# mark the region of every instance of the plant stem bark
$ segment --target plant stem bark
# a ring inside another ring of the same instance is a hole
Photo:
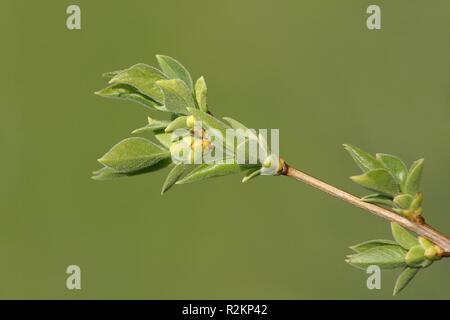
[[[316,188],[353,205],[368,211],[377,216],[398,224],[422,237],[426,238],[431,241],[441,249],[440,255],[444,257],[450,257],[450,239],[423,221],[412,221],[391,211],[367,202],[362,201],[361,199],[348,193],[300,171],[284,163],[282,173],[280,174],[296,179]]]

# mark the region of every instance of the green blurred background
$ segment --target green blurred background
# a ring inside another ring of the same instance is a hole
[[[90,179],[90,172],[100,167],[95,160],[134,129],[146,123],[147,110],[133,103],[100,98],[92,93],[107,84],[100,74],[141,62],[156,65],[155,53],[171,55],[186,65],[195,78],[204,74],[209,88],[209,104],[216,115],[236,117],[253,128],[280,128],[281,154],[291,164],[359,196],[365,192],[346,178],[359,171],[340,145],[349,142],[373,152],[395,153],[410,163],[421,156],[427,158],[423,187],[427,220],[442,230],[450,231],[449,197],[450,83],[450,5],[449,1],[332,1],[264,1],[260,0],[202,1],[49,1],[2,0],[0,4],[1,66],[1,106],[0,253],[0,298],[33,298],[240,299],[309,299],[390,298],[397,271],[382,273],[382,290],[367,290],[365,272],[352,268],[343,261],[350,245],[373,238],[391,238],[387,222],[286,177],[263,177],[243,185],[237,175],[175,188],[162,197],[158,194],[167,171],[120,181],[97,182]],[[420,273],[414,281],[398,298],[450,298],[450,261],[443,261]],[[66,30],[66,7],[71,4],[81,5],[82,31]],[[378,4],[382,10],[382,30],[370,31],[366,29],[367,5]],[[82,271],[82,290],[66,290],[66,266],[78,264]]]

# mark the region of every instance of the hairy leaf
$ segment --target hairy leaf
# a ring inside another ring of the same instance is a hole
[[[423,262],[427,260],[425,256],[425,250],[420,244],[415,246],[414,246],[410,249],[406,255],[405,260],[408,266],[413,267],[418,267],[422,266]]]
[[[405,183],[405,192],[410,194],[414,196],[420,189],[420,184],[423,168],[424,163],[424,159],[420,159],[416,161],[415,161],[411,167]]]
[[[160,89],[155,83],[159,80],[166,79],[166,76],[157,69],[142,63],[139,63],[131,67],[120,72],[111,79],[108,83],[115,84],[126,84],[130,85],[134,87],[140,92],[145,95],[151,98],[160,104],[162,104],[163,100],[163,94]]]
[[[383,164],[383,165],[394,177],[401,186],[405,183],[406,177],[408,173],[408,170],[406,166],[403,162],[402,160],[395,156],[387,154],[378,153],[377,155],[376,153],[376,159]]]
[[[177,129],[182,128],[186,128],[187,126],[186,121],[188,117],[186,116],[182,116],[178,117],[168,124],[166,128],[165,127],[165,132],[171,132]]]
[[[374,157],[370,154],[363,150],[357,147],[347,144],[343,144],[344,148],[347,150],[354,160],[359,167],[365,172],[376,169],[383,168],[383,165]]]
[[[358,176],[354,176],[350,177],[351,180],[359,184],[364,187],[374,191],[392,196],[398,194],[399,190],[398,184],[390,173],[385,169],[375,169]]]
[[[207,88],[205,80],[203,76],[197,80],[197,81],[195,85],[195,94],[198,105],[200,110],[204,112],[208,112],[207,103]]]
[[[193,84],[192,79],[188,71],[181,63],[174,59],[168,56],[162,55],[157,55],[156,57],[160,66],[162,71],[171,79],[180,79],[186,84],[192,94],[193,91]]]
[[[393,205],[392,197],[390,196],[385,195],[381,194],[370,194],[372,195],[368,195],[361,198],[363,201],[375,204],[379,204],[388,206],[392,207]]]
[[[370,249],[381,246],[387,246],[391,245],[398,246],[398,245],[395,241],[389,240],[384,240],[379,239],[375,240],[371,240],[360,243],[350,247],[352,250],[358,253],[364,252]]]
[[[406,250],[399,246],[391,245],[386,245],[382,246],[378,246],[356,254],[348,256],[346,261],[353,266],[365,269],[371,265],[376,265],[383,269],[392,269],[404,266],[405,264],[405,256],[407,252]]]
[[[192,171],[181,180],[175,184],[183,184],[195,182],[214,177],[224,176],[240,172],[246,169],[245,167],[237,164],[203,164],[198,167]]]
[[[162,111],[165,111],[165,109],[157,104],[157,103],[150,98],[143,94],[133,87],[127,84],[114,84],[96,92],[95,94],[103,97],[119,99],[126,100],[138,103],[150,109]]]
[[[185,164],[181,163],[176,165],[175,165],[169,173],[163,185],[161,193],[162,194],[164,193],[174,185],[179,179],[183,174],[185,170]]]
[[[393,292],[393,295],[396,295],[406,287],[416,275],[420,269],[418,268],[414,268],[406,267],[400,274],[397,279],[396,282]]]
[[[130,177],[151,173],[165,168],[173,162],[169,159],[165,159],[150,167],[135,171],[127,173],[118,172],[113,169],[108,167],[104,167],[97,171],[93,172],[93,176],[91,178],[95,180],[112,180]]]
[[[192,96],[189,92],[188,88],[184,82],[178,79],[173,79],[171,80],[161,80],[157,81],[157,85],[161,88],[164,93],[164,106],[168,111],[181,114],[187,114],[187,108],[194,108],[194,101]]]
[[[113,169],[116,171],[126,173],[136,171],[153,165],[166,158],[170,157],[170,153],[163,148],[146,139],[139,137],[135,137],[131,138],[128,138],[118,143],[114,146],[101,158],[98,161],[104,165]]]
[[[398,224],[393,222],[391,222],[391,228],[392,234],[396,242],[404,248],[409,249],[419,244],[418,239],[414,235],[404,228]]]

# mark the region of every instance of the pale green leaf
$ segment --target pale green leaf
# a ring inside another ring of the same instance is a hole
[[[95,94],[103,97],[112,98],[131,101],[136,102],[150,109],[161,111],[165,111],[165,109],[157,104],[157,103],[145,95],[143,94],[133,87],[127,84],[114,84],[96,92]]]
[[[420,159],[416,161],[415,161],[411,167],[405,183],[405,192],[410,194],[414,196],[420,189],[420,184],[423,168],[424,163],[424,159]]]
[[[375,204],[379,204],[389,206],[393,206],[392,196],[389,196],[381,194],[370,194],[372,195],[368,195],[361,198],[363,201]]]
[[[383,168],[383,165],[374,157],[370,154],[363,150],[357,147],[347,144],[343,144],[344,147],[352,157],[358,166],[365,172],[376,169]]]
[[[186,121],[188,117],[186,116],[182,116],[178,117],[168,124],[166,128],[165,127],[165,132],[171,132],[177,129],[184,128],[188,127],[187,126]]]
[[[394,238],[396,242],[404,248],[409,249],[419,244],[417,237],[401,226],[399,224],[392,222],[391,225],[391,231]]]
[[[126,84],[130,85],[134,87],[140,92],[145,95],[151,98],[160,104],[162,104],[163,100],[163,94],[160,89],[155,83],[159,80],[166,79],[166,76],[157,69],[142,63],[140,63],[131,67],[120,72],[111,79],[108,83],[115,84]]]
[[[376,265],[382,269],[392,269],[404,266],[405,264],[405,256],[407,252],[406,250],[399,246],[391,245],[387,245],[385,246],[380,246],[372,248],[367,250],[347,257],[346,262],[356,267],[364,269],[371,265]]]
[[[155,137],[165,148],[169,149],[172,143],[172,134],[170,133],[165,133],[165,132],[161,130],[157,130],[153,133],[155,133]]]
[[[139,137],[134,137],[132,138],[128,138],[118,143],[114,146],[101,158],[98,161],[104,165],[113,169],[119,172],[133,172],[153,165],[164,159],[170,157],[170,153],[165,149],[146,139]]]
[[[95,180],[101,180],[99,181],[108,180],[112,180],[130,177],[151,173],[165,168],[172,163],[171,159],[165,159],[150,167],[135,171],[126,173],[118,172],[113,169],[108,167],[104,167],[97,171],[93,172],[93,176],[91,178]]]
[[[383,165],[394,177],[401,186],[405,183],[406,177],[408,173],[408,170],[406,166],[403,162],[402,160],[395,156],[387,154],[378,153],[377,155],[376,153],[376,159],[383,164]]]
[[[223,117],[223,121],[224,119],[231,127],[232,128],[236,130],[239,129],[241,129],[245,131],[249,129],[245,126],[245,125],[234,119],[229,117]]]
[[[198,105],[201,111],[206,112],[208,111],[207,104],[207,88],[205,80],[203,76],[197,80],[197,81],[195,85],[195,94],[197,102]]]
[[[190,93],[188,88],[184,82],[178,79],[174,79],[170,80],[163,80],[157,81],[157,85],[161,88],[164,93],[164,105],[167,110],[174,113],[187,114],[187,108],[192,108],[195,106],[193,98]]]
[[[168,56],[161,55],[157,55],[156,57],[160,66],[162,71],[171,79],[179,79],[183,81],[188,87],[191,93],[193,92],[193,84],[192,79],[188,71],[181,63],[174,59]]]
[[[242,183],[245,183],[255,178],[256,177],[261,175],[261,168],[256,168],[248,171],[246,176],[242,179]]]
[[[407,194],[400,194],[394,198],[394,204],[399,208],[406,209],[410,208],[413,198],[411,195]]]
[[[169,173],[163,185],[161,193],[162,194],[164,193],[174,185],[179,179],[183,174],[185,170],[185,165],[182,163],[175,165]]]
[[[214,177],[223,176],[241,172],[247,168],[236,164],[203,164],[198,167],[185,176],[182,180],[178,181],[177,184],[183,184],[195,182]]]
[[[386,246],[391,245],[398,246],[397,242],[390,240],[386,240],[378,239],[376,240],[372,240],[366,241],[352,246],[349,248],[358,253],[360,253],[376,247],[382,246]]]
[[[426,260],[427,260],[425,256],[425,250],[420,244],[415,246],[414,246],[408,251],[406,255],[405,260],[408,266],[413,267],[421,267]]]
[[[357,183],[366,188],[386,195],[395,196],[399,191],[399,187],[393,176],[385,169],[375,169],[367,172],[361,175],[355,176],[349,178],[356,183]]]
[[[420,269],[418,268],[414,268],[406,267],[400,274],[397,279],[396,282],[393,292],[393,295],[396,295],[406,287],[416,275]]]

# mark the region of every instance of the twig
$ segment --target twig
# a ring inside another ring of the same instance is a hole
[[[406,218],[388,210],[370,203],[362,201],[361,199],[348,193],[300,171],[284,163],[283,169],[281,174],[296,179],[316,188],[353,205],[368,211],[382,218],[398,224],[422,237],[426,238],[431,241],[441,249],[440,256],[446,257],[450,257],[450,239],[432,227],[428,225],[423,221],[419,222],[412,221]]]

